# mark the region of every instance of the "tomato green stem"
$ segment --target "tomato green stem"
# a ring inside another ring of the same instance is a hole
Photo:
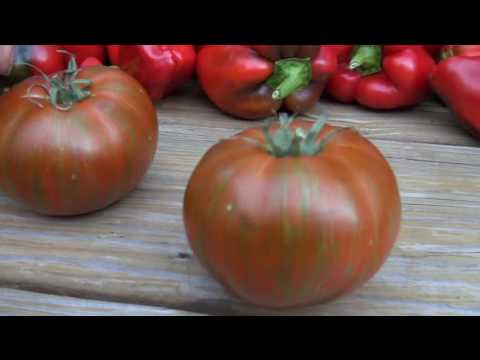
[[[289,58],[276,61],[274,71],[267,81],[266,84],[273,89],[272,98],[275,100],[281,100],[287,97],[293,93],[305,87],[310,83],[312,76],[312,72],[311,63],[309,58],[304,59],[296,58]]]
[[[281,113],[279,116],[280,127],[275,133],[271,133],[270,129],[271,125],[271,121],[265,121],[262,129],[266,142],[266,150],[272,155],[276,157],[297,156],[314,156],[323,150],[328,142],[340,131],[344,131],[344,128],[337,129],[328,134],[326,137],[318,141],[318,137],[326,122],[326,116],[322,115],[314,118],[317,120],[306,132],[303,128],[296,128],[294,132],[290,126],[296,115],[288,116],[287,114]]]
[[[34,99],[41,99],[48,100],[57,109],[63,111],[67,111],[71,109],[75,103],[83,100],[92,95],[89,89],[92,80],[84,79],[78,79],[76,78],[80,70],[77,66],[76,60],[74,55],[64,50],[58,50],[56,51],[68,54],[70,58],[67,69],[50,77],[33,65],[26,63],[25,65],[33,68],[38,71],[45,81],[45,84],[34,84],[30,86],[24,98],[28,99],[37,105],[41,104]],[[32,94],[32,89],[36,87],[40,87],[46,92],[47,96],[35,95]]]

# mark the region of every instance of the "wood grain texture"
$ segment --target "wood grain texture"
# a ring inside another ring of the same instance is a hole
[[[95,214],[67,219],[59,219],[36,216],[0,193],[0,286],[81,298],[159,306],[210,314],[274,314],[267,310],[250,307],[233,298],[220,287],[198,263],[192,255],[185,236],[182,219],[183,193],[190,174],[203,153],[218,140],[258,123],[235,120],[217,110],[194,88],[188,93],[170,97],[158,105],[160,125],[159,147],[154,164],[139,188],[119,203]],[[315,113],[326,112],[334,124],[345,126],[354,126],[375,143],[389,160],[397,176],[402,195],[403,217],[401,233],[392,255],[377,275],[363,287],[331,304],[281,312],[294,315],[480,315],[480,149],[477,142],[461,129],[445,107],[430,101],[411,110],[384,113],[322,101],[316,106]]]
[[[198,316],[199,314],[174,310],[165,308],[144,306],[109,302],[95,301],[44,294],[34,293],[19,290],[0,288],[0,316],[107,316]]]

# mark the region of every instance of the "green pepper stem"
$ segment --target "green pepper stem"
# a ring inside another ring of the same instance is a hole
[[[440,54],[439,59],[441,61],[448,59],[450,57],[455,56],[455,54],[452,47],[448,46],[442,50]]]
[[[349,64],[349,69],[355,70],[359,71],[362,75],[368,75],[376,73],[381,71],[382,67],[382,53],[381,46],[375,45],[358,45],[354,51]]]
[[[281,100],[287,97],[293,93],[308,86],[312,77],[312,71],[310,59],[289,58],[276,61],[274,71],[266,83],[269,86],[273,89],[272,98],[274,100]]]

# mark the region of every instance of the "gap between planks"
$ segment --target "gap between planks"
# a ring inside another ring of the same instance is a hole
[[[0,316],[107,316],[202,316],[202,314],[160,307],[101,301],[39,293],[22,290],[0,287]]]

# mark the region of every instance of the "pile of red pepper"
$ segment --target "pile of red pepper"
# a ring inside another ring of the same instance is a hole
[[[358,46],[336,45],[331,47],[337,52],[338,68],[335,74],[329,79],[326,91],[335,100],[346,103],[356,102],[369,108],[387,110],[416,105],[425,99],[432,90],[445,102],[465,127],[474,135],[480,136],[480,45],[390,45],[386,46],[366,45]]]
[[[0,46],[0,86],[7,87],[39,71],[50,74],[62,71],[65,67],[69,54],[74,54],[82,67],[102,64],[115,65],[132,75],[143,85],[153,100],[159,100],[180,88],[196,75],[200,85],[212,103],[225,112],[244,119],[261,119],[272,115],[281,110],[302,113],[312,109],[323,94],[341,103],[356,103],[365,107],[378,110],[390,110],[412,106],[421,102],[434,91],[447,104],[466,127],[475,134],[480,135],[480,81],[480,45],[285,45],[279,46],[257,45],[46,45],[18,45],[14,46]]]
[[[48,75],[62,71],[66,68],[71,53],[75,56],[81,67],[105,64],[116,65],[137,79],[145,88],[153,100],[158,100],[184,85],[193,76],[196,60],[196,52],[193,45],[14,45],[0,46],[0,86],[10,86],[40,71]]]
[[[480,45],[329,45],[317,46],[203,45],[199,51],[197,69],[199,83],[212,102],[225,112],[246,119],[259,119],[270,115],[282,108],[296,112],[304,112],[312,108],[325,90],[327,96],[342,103],[357,103],[368,108],[380,110],[391,110],[413,106],[423,101],[434,91],[451,109],[466,127],[476,135],[480,135]]]

